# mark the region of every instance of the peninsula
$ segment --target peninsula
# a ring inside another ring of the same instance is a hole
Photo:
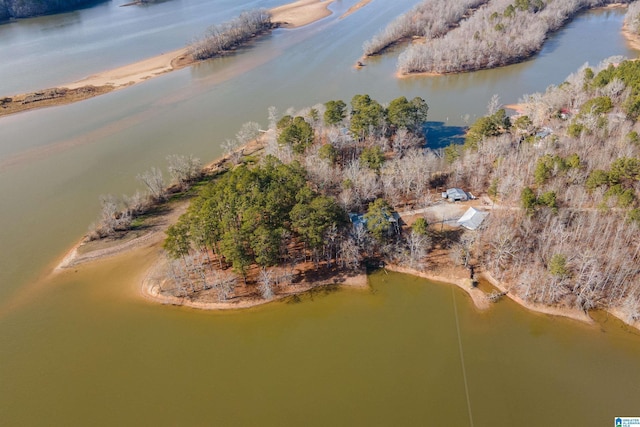
[[[407,13],[396,18],[385,28],[363,45],[364,55],[357,63],[362,64],[368,57],[380,54],[390,47],[406,41],[410,41],[399,56],[397,65],[398,77],[414,75],[435,75],[468,72],[499,67],[524,61],[539,52],[550,34],[557,31],[579,13],[588,9],[604,7],[626,7],[627,2],[612,0],[550,1],[540,0],[470,0],[455,2],[424,0]]]
[[[424,140],[420,130],[429,109],[423,99],[396,98],[385,107],[367,95],[355,95],[349,105],[339,99],[280,118],[273,114],[268,131],[246,148],[241,141],[225,157],[199,175],[184,166],[169,191],[184,194],[191,205],[184,205],[156,231],[166,230],[165,254],[144,279],[143,294],[157,301],[213,309],[247,307],[353,279],[362,286],[363,266],[380,267],[451,283],[465,290],[480,310],[505,296],[532,310],[589,321],[588,311],[602,308],[638,328],[640,303],[637,299],[640,213],[637,194],[640,171],[637,132],[632,130],[638,111],[632,101],[637,83],[630,76],[637,75],[638,62],[627,61],[617,66],[607,63],[578,72],[559,87],[531,97],[519,116],[508,117],[504,108],[478,120],[469,128],[464,145],[452,145],[439,152],[423,148]],[[126,201],[110,201],[100,217],[106,220],[96,228],[97,236],[119,236],[136,223],[136,207]],[[554,104],[568,90],[582,93],[586,101],[577,108]],[[482,213],[479,223],[466,229],[459,226],[467,208]],[[588,139],[606,138],[594,164],[585,150],[596,146]],[[259,130],[248,124],[237,134],[254,141]],[[615,141],[626,141],[628,156],[618,158]],[[444,188],[461,185],[447,202],[440,198]],[[610,230],[597,243],[589,238],[598,229]],[[153,199],[161,203],[169,197],[165,190],[153,192]],[[195,162],[185,158],[170,165],[170,170]],[[479,290],[474,284],[485,279],[494,289]],[[597,96],[605,86],[612,97]],[[160,245],[162,233],[157,233],[153,244]],[[66,265],[77,265],[77,259],[70,257]],[[187,189],[198,183],[197,195]]]

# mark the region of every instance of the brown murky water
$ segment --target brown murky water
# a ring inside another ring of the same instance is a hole
[[[458,76],[394,80],[394,53],[378,59],[359,72],[351,67],[361,52],[360,45],[392,16],[407,10],[415,1],[374,2],[342,21],[336,18],[356,1],[335,2],[335,16],[294,32],[278,30],[239,56],[200,65],[82,103],[3,118],[0,127],[0,425],[348,425],[607,425],[614,416],[640,414],[640,338],[610,319],[598,327],[531,314],[506,301],[487,314],[477,314],[462,292],[402,275],[374,274],[370,291],[345,290],[308,296],[299,304],[279,303],[238,313],[210,313],[150,304],[138,295],[139,279],[155,253],[148,250],[48,279],[50,268],[84,232],[97,213],[99,194],[134,192],[136,175],[175,153],[194,153],[206,161],[218,156],[223,139],[233,136],[242,123],[253,119],[265,125],[270,104],[283,111],[365,92],[384,102],[401,95],[423,97],[429,102],[433,128],[464,126],[464,116],[481,115],[490,96],[497,92],[505,104],[559,81],[586,61],[595,62],[614,54],[633,56],[619,33],[622,17],[620,10],[584,14],[550,40],[541,54],[529,62],[501,69]],[[105,38],[126,9],[104,5],[81,12],[0,25],[0,58],[11,58],[11,66],[0,65],[1,94],[57,84],[115,65],[114,57],[130,60],[178,47],[191,37],[190,28],[205,27],[204,17],[234,16],[236,10],[221,6],[261,4],[268,7],[279,2],[199,2],[174,1],[134,10],[132,44],[123,36]],[[64,48],[96,53],[60,63],[50,44],[68,41]],[[165,24],[171,40],[153,26],[167,13],[182,16],[190,25]],[[33,78],[25,76],[35,66],[43,71]],[[430,142],[437,143],[436,131],[429,134]]]

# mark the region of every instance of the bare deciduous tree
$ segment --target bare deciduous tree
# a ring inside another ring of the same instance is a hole
[[[151,169],[137,176],[137,179],[145,185],[149,191],[150,195],[153,199],[157,201],[161,201],[165,200],[166,196],[166,185],[161,170],[153,166]]]
[[[431,246],[431,240],[428,235],[418,233],[412,230],[405,238],[406,244],[408,248],[408,263],[413,268],[419,268],[421,265]]]
[[[259,289],[261,294],[263,298],[267,300],[271,300],[274,296],[274,276],[272,270],[264,268],[262,268],[259,273],[258,282],[259,280]]]
[[[183,189],[187,188],[189,184],[200,176],[202,172],[202,168],[200,160],[192,155],[184,156],[186,155],[167,155],[168,170],[173,179],[173,183],[178,185]]]

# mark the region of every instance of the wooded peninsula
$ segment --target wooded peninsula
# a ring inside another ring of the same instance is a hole
[[[159,263],[147,285],[147,292],[168,302],[232,308],[268,301],[363,274],[363,267],[385,266],[413,273],[454,279],[473,295],[475,279],[485,276],[499,289],[484,299],[497,301],[503,294],[537,310],[550,307],[575,316],[593,309],[606,309],[634,325],[640,317],[640,210],[637,198],[640,187],[640,138],[638,132],[640,62],[611,60],[596,67],[585,67],[544,93],[525,96],[519,114],[509,115],[494,97],[488,104],[489,113],[470,126],[463,144],[435,150],[426,148],[423,127],[429,108],[424,100],[400,97],[384,105],[366,95],[356,95],[349,104],[337,99],[300,111],[281,114],[270,108],[268,129],[262,133],[256,123],[245,123],[235,139],[224,142],[228,155],[213,168],[202,171],[196,158],[172,155],[168,160],[173,184],[168,187],[159,168],[139,175],[150,193],[120,200],[112,197],[103,198],[103,213],[93,232],[93,238],[105,238],[143,227],[150,211],[188,198],[190,205],[184,214],[167,229],[164,244],[167,259]],[[435,214],[456,204],[489,214],[479,227],[468,231]],[[442,201],[441,192],[447,188],[462,188],[472,202]],[[255,140],[252,154],[245,155],[244,144]]]
[[[425,99],[399,97],[386,104],[360,93],[347,102],[335,99],[298,111],[269,109],[267,129],[256,123],[246,123],[233,139],[222,142],[226,157],[205,168],[192,156],[177,155],[168,157],[169,183],[160,169],[154,168],[137,176],[149,191],[128,197],[103,196],[101,214],[85,243],[97,249],[125,236],[144,234],[146,229],[167,229],[163,245],[165,254],[145,280],[145,294],[163,302],[209,308],[234,308],[249,306],[361,277],[366,268],[389,268],[456,283],[467,291],[482,308],[505,295],[530,308],[584,319],[590,310],[604,309],[638,328],[640,319],[640,202],[640,139],[637,119],[640,113],[640,62],[612,58],[592,67],[586,66],[544,92],[524,96],[514,115],[495,96],[487,105],[488,114],[469,126],[463,143],[439,149],[428,148],[424,127],[430,109]],[[639,13],[637,7],[628,8],[627,31],[636,31]],[[168,226],[158,226],[157,218],[169,211],[183,214]],[[488,295],[474,287],[479,278],[488,280],[497,288]]]

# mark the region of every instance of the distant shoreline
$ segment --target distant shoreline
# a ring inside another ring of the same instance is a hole
[[[639,50],[640,50],[640,35],[635,33],[631,30],[627,24],[624,24],[622,29],[622,33],[627,41],[629,45],[632,49]]]
[[[404,72],[396,71],[395,76],[399,79],[406,79],[414,77],[431,77],[464,74],[493,69],[500,68],[522,63],[539,54],[541,49],[530,55],[526,55],[496,66],[488,67],[484,67],[468,70],[463,70],[448,72],[423,71],[409,72]],[[623,3],[611,3],[611,4],[583,9],[578,10],[570,17],[566,21],[559,29],[552,31],[547,34],[546,38],[551,34],[561,30],[577,15],[585,11],[614,9],[615,8],[627,8],[627,4]],[[622,32],[633,49],[640,50],[640,36],[635,35],[623,25]],[[411,43],[424,43],[424,38],[419,37],[412,39]],[[356,66],[359,69],[361,63],[366,60],[369,56],[365,55],[358,62]],[[399,43],[407,40],[406,39],[397,41]]]
[[[135,85],[158,76],[187,67],[198,62],[188,53],[188,48],[184,47],[127,65],[97,73],[77,81],[51,88],[9,96],[0,96],[0,117],[41,108],[70,104]],[[328,7],[334,0],[299,0],[294,2],[273,8],[270,12],[275,26],[292,29],[311,24],[332,14]],[[359,3],[368,3],[364,0]]]

